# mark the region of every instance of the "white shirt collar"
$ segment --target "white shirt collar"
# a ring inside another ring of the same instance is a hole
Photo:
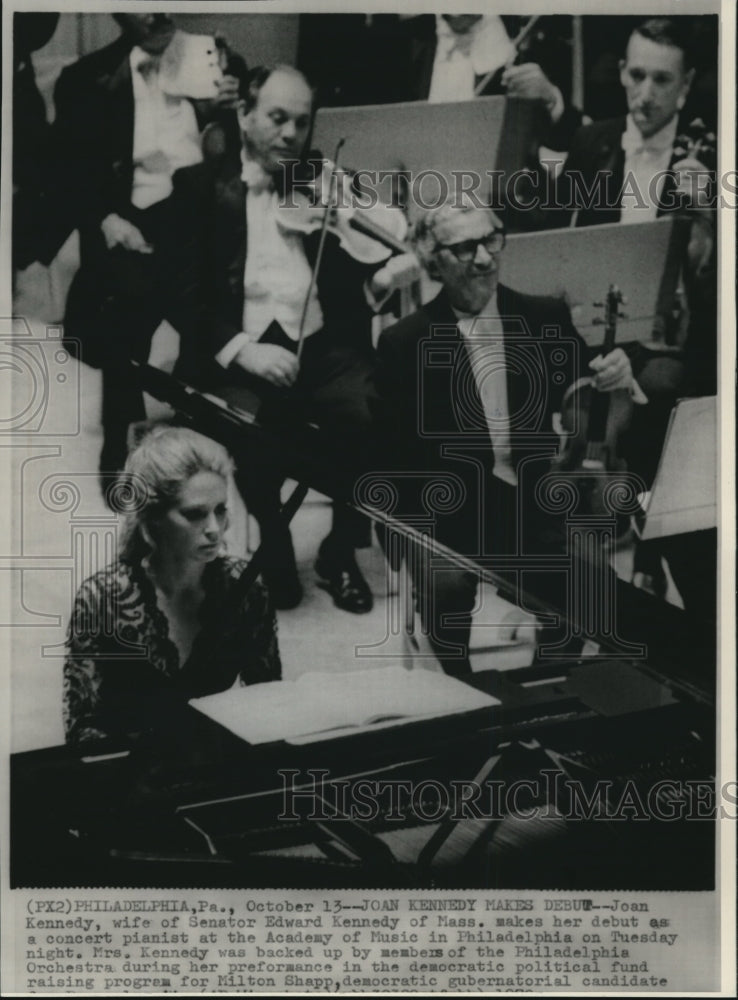
[[[273,188],[273,179],[256,160],[247,157],[246,153],[242,149],[241,156],[242,167],[241,178],[251,191],[270,190]]]
[[[452,305],[451,308],[456,317],[468,330],[471,326],[471,322],[463,322],[473,320],[480,317],[494,319],[499,319],[499,312],[497,302],[497,287],[485,306],[477,313],[462,312]]]
[[[672,149],[676,137],[678,122],[678,115],[676,114],[657,132],[647,138],[643,137],[632,118],[631,114],[627,114],[626,125],[622,138],[622,147],[626,154],[633,154],[643,152],[654,154],[660,154]]]
[[[445,54],[448,56],[457,48],[461,51],[469,51],[475,33],[481,21],[474,23],[468,32],[458,33],[454,31],[449,23],[441,14],[436,14],[436,34],[438,47],[443,49]]]
[[[138,46],[134,46],[130,52],[129,61],[132,71],[142,73],[145,71],[158,72],[160,64],[160,57],[146,52]]]
[[[442,15],[436,15],[437,52],[450,60],[455,50],[469,57],[476,75],[482,75],[495,70],[506,63],[514,53],[514,48],[500,17],[496,15],[483,15],[481,19],[473,24],[468,32],[456,33]]]

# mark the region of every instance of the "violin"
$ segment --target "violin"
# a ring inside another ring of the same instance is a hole
[[[681,278],[673,292],[673,301],[666,302],[657,314],[654,330],[654,343],[659,349],[679,352],[683,349],[691,309],[689,300],[695,284],[700,283],[715,269],[716,216],[714,211],[715,175],[717,167],[717,141],[715,132],[710,130],[700,117],[691,121],[675,139],[673,157],[675,164],[685,161],[697,161],[705,170],[698,169],[692,164],[675,172],[679,179],[677,190],[680,200],[679,224],[673,228],[667,257],[681,267]]]
[[[285,229],[306,235],[326,229],[338,238],[341,246],[347,253],[362,264],[375,265],[387,260],[390,256],[403,254],[411,250],[407,242],[408,224],[404,213],[397,208],[368,199],[369,204],[361,205],[362,195],[350,188],[348,175],[339,171],[334,162],[327,161],[323,176],[328,177],[330,189],[327,196],[318,196],[314,190],[306,191],[296,186],[277,208],[279,225]]]
[[[676,137],[674,147],[674,156],[676,160],[693,159],[702,162],[709,172],[715,172],[717,165],[717,138],[715,132],[709,129],[701,118],[695,118],[687,125],[684,131]]]
[[[629,389],[617,389],[611,392],[600,392],[595,388],[593,377],[588,376],[577,381],[566,391],[562,404],[562,425],[566,435],[559,453],[552,461],[552,471],[578,473],[582,507],[593,515],[610,516],[613,511],[603,502],[606,488],[626,470],[626,462],[619,453],[619,438],[630,425],[634,403]],[[605,318],[598,321],[606,326],[601,352],[604,357],[614,349],[619,308],[624,299],[617,286],[611,285],[604,304]],[[618,535],[628,527],[628,519],[625,515],[616,527]]]
[[[348,175],[337,167],[338,156],[345,141],[342,137],[337,144],[333,161],[325,160],[321,180],[328,180],[328,196],[317,192],[314,185],[316,179],[302,182],[311,193],[294,186],[288,198],[277,204],[278,222],[283,228],[304,234],[319,232],[319,243],[308,290],[303,304],[297,350],[298,361],[304,346],[304,329],[308,306],[320,270],[328,231],[334,233],[347,253],[359,262],[370,265],[382,263],[394,254],[402,255],[411,249],[404,241],[408,228],[406,217],[398,208],[375,203],[365,207],[357,203],[361,195],[348,187]],[[417,283],[407,290],[410,302],[416,307],[420,304],[420,289]]]
[[[321,266],[328,232],[334,233],[347,253],[359,262],[372,266],[380,264],[393,255],[403,255],[412,250],[405,240],[408,230],[407,219],[401,209],[377,203],[361,204],[361,194],[341,188],[342,200],[336,200],[339,177],[342,183],[349,176],[343,172],[338,173],[336,165],[339,152],[345,140],[341,139],[337,145],[333,162],[326,160],[321,179],[328,180],[328,192],[334,199],[318,196],[315,185],[316,177],[296,176],[290,185],[282,185],[282,198],[275,200],[274,210],[279,227],[306,235],[318,231],[319,239],[308,286],[303,302],[297,341],[296,358],[300,361],[304,346],[306,320],[311,299],[316,287]],[[224,155],[226,149],[226,139],[221,128],[206,137],[210,156]],[[403,306],[408,302],[414,308],[420,304],[419,281],[400,290],[400,299]],[[264,379],[257,392],[258,403],[266,386]]]
[[[714,193],[714,178],[717,167],[716,135],[705,124],[701,117],[690,122],[685,131],[676,137],[673,156],[678,160],[696,160],[706,168],[708,175],[700,177],[697,171],[692,178],[691,192],[684,207],[692,220],[685,255],[685,265],[690,276],[699,276],[708,266],[715,242],[713,213],[709,211]]]

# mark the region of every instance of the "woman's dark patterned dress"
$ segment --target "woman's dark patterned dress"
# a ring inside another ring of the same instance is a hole
[[[281,679],[281,664],[277,641],[275,616],[263,585],[257,581],[244,597],[239,598],[234,586],[247,563],[233,558],[220,558],[207,565],[203,577],[205,597],[200,613],[201,629],[184,664],[175,645],[169,638],[167,618],[157,605],[155,589],[143,568],[120,560],[87,579],[78,590],[67,634],[67,652],[64,667],[64,724],[68,743],[137,731],[143,717],[151,721],[160,706],[224,690],[238,681],[244,685]]]

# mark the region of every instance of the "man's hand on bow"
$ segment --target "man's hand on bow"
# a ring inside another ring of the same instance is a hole
[[[399,289],[405,288],[419,280],[421,272],[420,264],[414,252],[407,252],[390,258],[373,276],[369,285],[370,291],[375,298],[379,300],[385,299]]]
[[[223,75],[221,80],[216,81],[217,95],[212,102],[219,108],[236,108],[239,100],[239,73],[246,74],[246,64],[242,57],[233,51],[224,36],[218,32],[214,36],[219,67]]]
[[[589,366],[594,373],[593,381],[596,389],[603,392],[609,392],[619,389],[626,389],[632,391],[634,384],[632,369],[630,360],[622,348],[616,348],[605,356],[599,355],[591,361]]]
[[[147,254],[153,253],[153,247],[149,244],[136,226],[114,213],[110,213],[101,223],[101,228],[108,249],[112,250],[115,246],[121,246],[126,250]]]
[[[342,210],[351,211],[355,206],[355,198],[352,189],[352,180],[349,173],[336,165],[329,159],[323,159],[320,171],[310,180],[301,186],[301,190],[307,195],[315,205],[328,205],[335,218],[336,211]]]
[[[216,81],[217,95],[212,102],[219,108],[229,108],[234,109],[237,107],[239,99],[239,82],[236,76],[229,75],[224,75],[221,80]]]
[[[520,65],[508,66],[501,76],[501,83],[506,89],[508,97],[519,98],[527,100],[538,100],[545,104],[554,121],[558,119],[563,111],[563,98],[558,88],[554,86],[537,63],[524,63]]]
[[[258,376],[278,387],[287,388],[293,385],[296,381],[299,369],[299,363],[295,354],[277,345],[256,343],[243,344],[233,361],[245,371]]]

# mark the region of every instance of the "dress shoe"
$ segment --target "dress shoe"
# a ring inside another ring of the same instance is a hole
[[[661,600],[665,600],[668,587],[668,582],[664,568],[661,552],[658,543],[638,541],[635,545],[633,570],[631,582],[633,586],[643,590]]]
[[[335,557],[326,556],[324,552],[320,551],[314,567],[320,579],[317,584],[330,593],[336,606],[343,610],[356,614],[362,614],[371,611],[373,604],[373,595],[352,554],[339,560]]]
[[[638,570],[634,571],[632,578],[632,585],[642,590],[661,600],[665,600],[668,587],[668,582],[662,566],[653,572],[646,572]]]

